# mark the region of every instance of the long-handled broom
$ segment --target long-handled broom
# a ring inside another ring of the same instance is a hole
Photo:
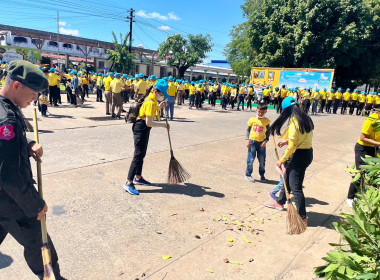
[[[174,156],[172,146],[169,130],[167,130],[170,148],[171,157],[169,165],[168,175],[167,182],[169,185],[178,184],[183,182],[189,179],[191,176],[181,165],[176,159]],[[168,126],[168,122],[166,113],[165,112],[165,117],[166,123]]]
[[[50,249],[48,249],[48,240],[46,222],[46,216],[44,215],[41,220],[42,245],[41,252],[42,250],[42,257],[44,269],[44,276],[43,280],[54,280],[56,279],[52,268],[51,261]],[[37,161],[37,173],[38,193],[43,200],[42,178],[41,167],[41,163]],[[37,117],[36,109],[34,107],[33,110],[34,133],[34,138],[37,144],[39,144],[38,128]]]
[[[287,213],[288,213],[286,227],[287,225],[287,233],[290,234],[300,234],[304,232],[306,230],[307,226],[302,219],[299,214],[292,202],[290,196],[282,167],[280,169],[284,184],[285,192],[288,204]],[[273,141],[277,160],[279,160],[279,157],[275,139],[273,135],[272,137]]]

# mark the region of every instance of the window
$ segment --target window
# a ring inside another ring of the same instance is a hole
[[[27,39],[24,37],[14,37],[13,41],[15,42],[13,43],[28,43]]]
[[[149,75],[147,76],[151,75],[150,70],[151,69],[150,65],[147,65],[146,75]]]
[[[5,38],[2,34],[0,37],[0,40],[5,40]]]
[[[48,44],[48,46],[53,47],[58,47],[58,43],[54,41],[49,41]]]
[[[42,40],[40,39],[32,39],[32,43],[36,45],[38,45],[42,44]]]
[[[81,49],[78,44],[76,47],[77,50],[81,51]]]
[[[141,72],[139,70],[139,67],[140,69],[139,65],[136,64],[135,71],[137,73]]]
[[[165,77],[166,75],[166,67],[160,67],[160,77]]]
[[[65,43],[62,45],[63,47],[64,48],[72,49],[73,48],[71,44],[67,43]]]
[[[103,70],[105,66],[105,65],[104,61],[98,61],[98,68]]]
[[[99,49],[95,48],[92,48],[92,52],[95,53],[99,54],[97,53],[99,53]]]

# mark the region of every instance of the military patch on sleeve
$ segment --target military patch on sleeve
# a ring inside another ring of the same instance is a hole
[[[15,136],[14,129],[13,125],[9,124],[5,124],[5,125],[0,126],[0,140],[10,140],[14,138]]]

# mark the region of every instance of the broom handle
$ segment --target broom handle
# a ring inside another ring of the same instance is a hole
[[[171,139],[170,134],[168,129],[167,130],[168,136],[170,148],[171,157],[174,157],[172,147]],[[166,112],[164,110],[165,118],[165,120],[168,128],[168,123],[167,116]]]
[[[41,198],[43,199],[42,179],[41,164],[38,160],[37,162],[37,178],[38,192]],[[46,216],[44,215],[41,220],[41,224],[42,242],[46,246],[48,242],[47,233],[46,220]],[[34,133],[34,138],[36,143],[39,144],[38,128],[37,117],[36,108],[33,108],[33,113]]]
[[[283,179],[287,200],[290,200],[290,195],[288,191],[287,185],[284,175],[284,173],[281,167],[280,166],[280,171]],[[278,161],[280,160],[277,148],[276,142],[274,137],[272,134],[273,145],[274,143],[275,152],[277,160]]]

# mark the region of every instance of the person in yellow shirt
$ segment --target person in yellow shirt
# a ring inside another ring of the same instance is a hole
[[[278,109],[280,105],[279,103],[279,99],[278,99],[280,95],[280,90],[278,86],[276,87],[275,88],[273,92],[274,104],[274,110],[275,108],[277,112],[277,108]]]
[[[353,115],[353,114],[358,102],[358,90],[356,89],[354,89],[354,91],[351,96],[351,98],[348,105],[350,109],[349,110],[349,114],[352,115]]]
[[[345,90],[347,91],[342,94],[342,99],[341,114],[345,114],[347,109],[348,104],[351,100],[351,93],[350,88],[348,88]]]
[[[41,110],[41,114],[43,117],[47,117],[47,110],[49,103],[49,101],[47,95],[45,94],[48,94],[44,92],[38,97],[40,98],[38,98]]]
[[[223,84],[221,88],[222,99],[221,106],[222,104],[222,109],[227,110],[227,105],[228,99],[227,101],[228,91],[229,93],[227,82]]]
[[[310,105],[311,95],[311,89],[307,89],[309,90],[304,91],[304,93],[302,97],[302,108],[305,113],[308,114],[310,107],[311,103]]]
[[[103,99],[102,91],[104,87],[103,78],[103,73],[99,73],[96,80],[96,87],[97,97],[96,101],[99,102],[104,102]],[[94,74],[93,76],[95,76]]]
[[[277,113],[281,113],[282,112],[282,108],[281,105],[283,100],[286,96],[287,95],[287,91],[284,84],[283,86],[282,84],[282,88],[280,90],[278,97],[278,106],[276,110]]]
[[[359,139],[355,145],[355,161],[356,169],[360,170],[360,165],[365,164],[363,160],[367,155],[372,157],[376,157],[376,148],[380,146],[380,132],[375,132],[373,126],[380,118],[380,110],[375,109],[376,112],[372,114],[364,121]],[[349,189],[347,197],[347,203],[351,208],[354,201],[355,196],[359,189],[359,185],[356,183],[351,183]]]
[[[334,89],[330,89],[332,90],[328,91],[327,96],[326,111],[327,113],[331,113],[331,109],[335,95]]]
[[[196,109],[201,109],[202,107],[202,97],[204,93],[204,88],[202,83],[200,81],[197,85],[196,83],[196,88],[195,101],[195,105]]]
[[[374,92],[370,92],[366,97],[365,114],[365,115],[369,115],[371,110],[372,110],[374,106],[375,98]]]
[[[335,96],[333,110],[333,114],[336,114],[339,107],[341,103],[342,98],[342,94],[343,95],[341,91],[343,89],[339,88],[338,87],[337,93],[336,91]]]
[[[313,160],[313,153],[312,144],[314,125],[312,120],[298,105],[297,101],[292,97],[288,97],[283,100],[282,106],[283,110],[279,117],[274,122],[270,128],[270,134],[275,135],[273,134],[281,135],[281,129],[285,123],[289,125],[285,134],[287,139],[286,141],[279,142],[278,145],[280,147],[288,145],[287,149],[277,163],[278,168],[282,168],[286,161],[287,163],[284,179],[288,188],[290,188],[289,192],[293,193],[298,212],[303,221],[307,226],[307,220],[305,198],[303,191],[303,182],[306,170]],[[277,200],[265,203],[265,207],[273,208],[282,211],[287,200],[284,187],[283,187]]]
[[[85,72],[82,78],[83,94],[85,97],[86,95],[88,99],[89,97],[89,80],[87,72],[86,74]]]
[[[252,176],[253,168],[253,163],[257,155],[259,163],[259,174],[261,182],[266,182],[265,173],[266,149],[266,144],[269,139],[269,130],[270,120],[265,117],[267,110],[267,105],[264,100],[258,104],[257,109],[257,116],[253,117],[248,120],[248,126],[246,134],[246,145],[248,149],[247,164],[245,174],[245,178],[250,182],[255,182],[255,180]]]
[[[244,110],[244,103],[245,93],[247,88],[245,83],[243,83],[242,86],[239,87],[237,101],[237,109],[239,112],[240,108],[240,104],[242,107],[243,112]]]
[[[268,85],[264,90],[263,93],[263,99],[266,104],[269,104],[270,102],[270,89]]]
[[[320,92],[318,91],[321,91],[317,88],[312,94],[313,105],[312,106],[312,113],[313,115],[317,114],[317,107],[319,103],[320,99]]]
[[[324,88],[324,89],[320,91],[320,98],[321,104],[319,109],[319,113],[324,113],[323,111],[326,104],[327,96],[327,88]]]
[[[110,90],[110,86],[111,82],[114,78],[114,74],[113,72],[109,72],[108,75],[104,81],[104,93],[106,101],[106,115],[111,115],[112,105],[112,91]]]
[[[111,81],[110,86],[110,91],[112,94],[112,113],[111,118],[121,119],[122,106],[123,106],[122,92],[124,89],[124,84],[121,80],[121,74],[119,73],[115,73],[115,78]],[[116,116],[115,114],[115,108],[118,107],[118,111]]]
[[[232,88],[230,92],[230,101],[231,109],[233,110],[234,108],[237,96],[237,89],[235,83],[234,85],[233,83]]]
[[[253,88],[253,84],[250,84],[248,88],[247,101],[247,111],[249,107],[250,111],[252,111],[252,103],[254,99],[254,93],[255,93]]]
[[[171,75],[168,79],[169,83],[168,84],[168,98],[166,101],[166,117],[171,120],[173,120],[174,114],[174,107],[177,94],[177,88],[174,82],[173,83],[173,78]]]
[[[361,115],[364,107],[365,106],[366,98],[366,93],[364,91],[360,91],[362,92],[358,95],[358,103],[356,113],[357,116]]]
[[[195,100],[196,88],[195,83],[196,82],[192,81],[189,87],[189,109],[193,109],[192,108],[195,104]]]
[[[375,92],[375,96],[374,109],[376,109],[380,108],[380,93]]]
[[[168,85],[165,80],[158,80],[153,88],[153,92],[148,95],[141,106],[137,120],[132,127],[134,142],[134,155],[129,170],[126,184],[123,186],[124,190],[133,195],[139,195],[139,192],[134,185],[151,185],[151,183],[146,180],[142,176],[143,165],[148,146],[151,127],[161,127],[169,130],[170,126],[165,123],[167,122],[160,122],[160,108],[164,108],[166,105],[165,98],[168,98]],[[157,116],[158,122],[154,121]]]
[[[48,76],[49,90],[49,101],[50,105],[59,106],[58,103],[59,98],[60,94],[60,87],[59,89],[60,83],[60,76],[56,74],[56,69],[52,67],[51,69],[50,67],[50,72]]]
[[[177,105],[181,105],[184,104],[184,98],[186,93],[185,92],[186,88],[185,81],[182,81],[178,84],[177,89]]]

